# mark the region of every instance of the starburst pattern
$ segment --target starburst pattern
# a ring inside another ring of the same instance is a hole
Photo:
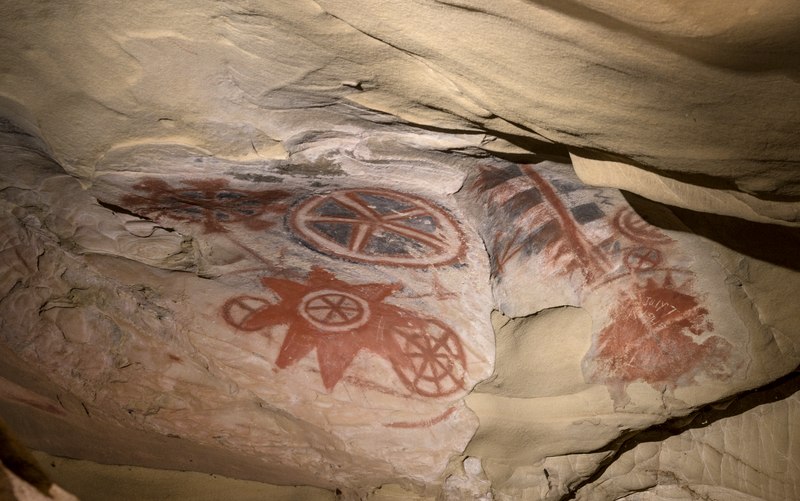
[[[229,323],[244,331],[256,331],[279,325],[289,325],[275,363],[278,368],[284,369],[292,366],[315,351],[323,385],[329,392],[339,383],[359,352],[366,350],[389,361],[402,384],[411,391],[421,396],[438,397],[449,395],[463,388],[466,365],[465,353],[459,339],[449,327],[435,319],[421,318],[413,312],[384,302],[386,298],[397,291],[401,286],[381,284],[350,284],[338,279],[331,273],[315,266],[304,283],[285,279],[268,277],[261,282],[280,297],[279,302],[271,302],[250,296],[239,296],[228,301],[223,309],[223,315]]]

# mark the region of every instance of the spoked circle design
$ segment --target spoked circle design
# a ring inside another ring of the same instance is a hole
[[[266,299],[254,296],[237,296],[227,301],[222,310],[223,316],[228,323],[238,329],[248,331],[254,331],[262,328],[262,325],[253,322],[253,316],[271,304]]]
[[[394,369],[403,383],[410,389],[423,396],[432,397],[440,397],[452,394],[464,388],[464,379],[466,371],[466,362],[464,350],[456,334],[444,324],[432,319],[428,319],[417,324],[394,326],[390,328],[391,332],[401,349],[402,360],[394,364]]]
[[[333,290],[318,290],[310,293],[303,297],[299,307],[299,314],[312,325],[323,332],[341,332],[350,331],[366,324],[370,316],[369,306],[362,298],[346,292]]]
[[[294,234],[315,251],[353,261],[395,266],[421,267],[452,264],[462,258],[465,251],[464,236],[455,219],[447,211],[420,197],[385,189],[348,189],[312,196],[302,201],[292,209],[288,217],[288,223]]]

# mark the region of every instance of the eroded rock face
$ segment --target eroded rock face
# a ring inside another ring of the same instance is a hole
[[[740,391],[766,383],[779,371],[790,371],[797,365],[793,350],[773,352],[765,346],[780,344],[785,333],[793,332],[792,320],[781,327],[753,328],[753,309],[760,309],[759,299],[737,300],[742,286],[749,289],[764,278],[743,275],[741,269],[764,265],[688,233],[663,230],[644,221],[617,191],[583,186],[565,166],[542,164],[536,166],[496,165],[476,169],[460,194],[476,221],[489,253],[495,299],[502,314],[493,318],[499,344],[495,375],[467,398],[481,420],[481,427],[466,452],[482,458],[497,491],[552,500],[568,493],[572,484],[609,458],[604,446],[630,430],[648,428],[671,417],[685,415],[704,402],[713,402]],[[559,461],[565,448],[581,453]],[[796,275],[785,271],[784,276],[797,288]],[[565,304],[574,308],[554,309]],[[738,238],[752,238],[744,232]]]
[[[314,485],[361,487],[397,479],[423,486],[435,483],[451,456],[461,452],[478,425],[462,400],[471,387],[491,373],[493,354],[490,293],[480,241],[445,195],[412,185],[386,187],[360,176],[290,177],[258,167],[264,179],[243,181],[231,176],[168,175],[159,176],[114,172],[98,176],[88,193],[71,178],[47,173],[47,161],[30,164],[26,182],[9,180],[9,203],[24,213],[23,199],[49,207],[50,215],[36,224],[51,240],[32,233],[26,215],[5,218],[8,252],[16,272],[3,318],[8,344],[26,361],[43,366],[54,380],[72,380],[66,386],[117,423],[251,455],[253,462],[276,462],[296,469],[298,477],[314,471]],[[219,165],[206,161],[200,172],[218,173]],[[407,446],[419,435],[426,436],[427,447]],[[239,165],[238,178],[247,178],[247,166]],[[469,282],[471,294],[460,293]]]
[[[493,152],[553,154],[562,150],[555,144],[613,153],[642,166],[704,186],[797,200],[798,81],[797,10],[792,2],[738,0],[707,2],[702,6],[669,0],[638,6],[603,0],[514,2],[418,1],[411,5],[383,2],[327,0],[260,4],[245,1],[139,2],[135,5],[74,3],[67,6],[41,0],[9,7],[3,19],[3,109],[38,127],[57,160],[72,172],[87,175],[113,148],[135,144],[177,142],[226,158],[280,158],[300,122],[340,102],[353,103],[414,123],[476,136],[476,144]],[[360,114],[351,107],[343,115],[354,119]]]
[[[726,275],[719,265],[691,250],[698,245],[690,240],[682,243],[644,221],[631,209],[618,192],[582,186],[563,166],[545,165],[535,166],[482,167],[467,183],[466,198],[476,203],[471,205],[489,251],[499,309],[516,318],[561,305],[585,307],[594,321],[593,345],[583,360],[583,375],[588,382],[608,384],[618,407],[627,403],[626,389],[631,383],[643,381],[659,391],[671,391],[697,382],[698,378],[729,380],[741,364],[742,355],[733,349],[747,333],[743,325],[736,320],[723,291],[712,295],[708,282],[721,283]],[[705,260],[702,280],[695,270]]]
[[[798,440],[794,428],[785,424],[793,422],[798,411],[797,382],[790,379],[771,385],[760,394],[749,395],[725,406],[699,414],[681,434],[669,429],[654,433],[621,454],[592,482],[578,489],[576,499],[754,499],[793,499],[798,497],[797,482],[797,463],[792,459]]]
[[[572,2],[374,2],[319,0],[313,2],[69,3],[35,1],[8,7],[1,20],[0,127],[0,412],[29,446],[54,454],[105,462],[218,473],[236,478],[343,490],[346,498],[387,495],[525,499],[752,496],[783,500],[798,492],[797,476],[784,473],[799,459],[779,460],[749,430],[761,418],[782,437],[794,412],[792,395],[767,408],[752,406],[722,417],[707,408],[792,375],[800,362],[798,316],[793,300],[800,290],[797,148],[796,9],[787,2],[657,3],[637,7],[599,0]],[[678,456],[689,447],[692,464],[702,463],[709,475],[682,471]],[[745,430],[742,445],[723,439],[732,429]],[[742,464],[758,473],[739,482]],[[657,204],[614,189],[622,188],[668,205]]]
[[[416,139],[382,151],[368,130],[359,139],[310,136],[304,147],[315,154],[316,164],[232,162],[173,148],[145,147],[108,161],[85,188],[40,152],[34,138],[9,128],[5,135],[4,220],[3,340],[6,352],[2,400],[12,425],[25,419],[31,446],[95,460],[219,472],[240,478],[337,488],[361,494],[388,483],[455,498],[466,494],[555,499],[572,491],[608,462],[625,438],[790,373],[798,363],[796,315],[765,292],[780,273],[783,291],[799,291],[797,273],[734,252],[691,234],[650,225],[617,190],[584,186],[566,164],[517,165],[497,159],[440,155],[407,144],[432,144],[437,135],[418,131]],[[130,447],[109,452],[102,442],[119,425],[131,432]],[[46,379],[34,384],[12,368],[28,365]],[[61,429],[96,441],[75,443]],[[347,149],[327,149],[326,144],[350,144]],[[161,440],[159,458],[149,447]],[[462,453],[470,457],[453,471]]]

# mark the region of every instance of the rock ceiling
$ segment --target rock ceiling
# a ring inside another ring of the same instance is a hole
[[[604,1],[375,2],[320,0],[313,2],[38,2],[3,6],[0,60],[0,256],[0,415],[30,449],[103,463],[214,473],[260,482],[325,488],[350,498],[391,492],[448,499],[790,499],[800,496],[797,366],[800,361],[800,319],[794,299],[800,292],[800,181],[796,173],[800,103],[796,8],[761,1],[716,3],[660,2],[646,6]]]

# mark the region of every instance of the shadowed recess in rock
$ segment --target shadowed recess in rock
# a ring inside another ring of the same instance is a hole
[[[800,228],[794,228],[778,225],[749,221],[734,217],[694,211],[688,209],[660,204],[628,192],[623,192],[625,198],[634,210],[650,224],[664,229],[695,234],[718,243],[738,253],[795,271],[800,271]]]

